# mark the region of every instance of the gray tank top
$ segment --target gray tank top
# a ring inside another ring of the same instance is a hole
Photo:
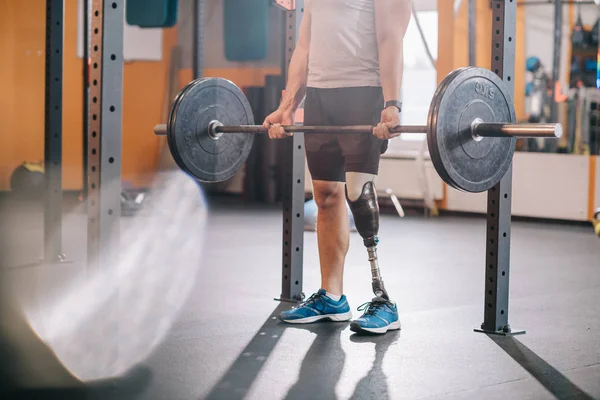
[[[336,88],[366,86],[380,86],[378,47],[375,26],[374,0],[306,0],[305,7],[311,14],[311,34],[308,69],[308,79],[307,86],[318,88]]]

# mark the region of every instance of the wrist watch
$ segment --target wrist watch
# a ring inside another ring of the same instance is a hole
[[[390,107],[395,107],[400,111],[398,112],[402,112],[402,102],[400,102],[395,100],[385,101],[384,109]]]

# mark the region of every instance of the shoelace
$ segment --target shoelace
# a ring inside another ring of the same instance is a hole
[[[357,311],[362,311],[366,309],[366,310],[363,315],[367,315],[374,316],[376,312],[382,308],[386,303],[382,301],[370,301],[372,302],[367,302],[363,304],[357,308]]]
[[[325,300],[324,300],[322,295],[318,293],[314,293],[306,300],[299,305],[299,309],[301,307],[310,305],[318,303],[322,306],[322,309],[324,309],[326,305]]]

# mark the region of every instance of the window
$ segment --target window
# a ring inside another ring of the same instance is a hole
[[[437,73],[435,67],[430,61],[414,18],[411,19],[404,41],[404,68],[402,86],[402,94],[403,110],[401,116],[401,123],[407,125],[422,125],[426,124],[430,104],[437,86]],[[437,57],[438,43],[438,11],[418,11],[417,16],[428,46],[434,58]],[[421,141],[425,139],[425,134],[403,134],[400,140],[396,139],[392,140],[389,147],[390,152],[419,148]]]

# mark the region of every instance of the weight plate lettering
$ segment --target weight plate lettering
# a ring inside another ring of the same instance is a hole
[[[445,80],[445,85],[440,85],[432,103],[428,122],[429,130],[427,137],[431,159],[440,177],[451,186],[459,190],[476,193],[488,190],[498,183],[511,165],[516,143],[516,138],[473,137],[471,127],[474,121],[508,123],[515,122],[516,117],[511,97],[503,81],[494,73],[485,68],[464,68],[455,74],[450,74]]]

